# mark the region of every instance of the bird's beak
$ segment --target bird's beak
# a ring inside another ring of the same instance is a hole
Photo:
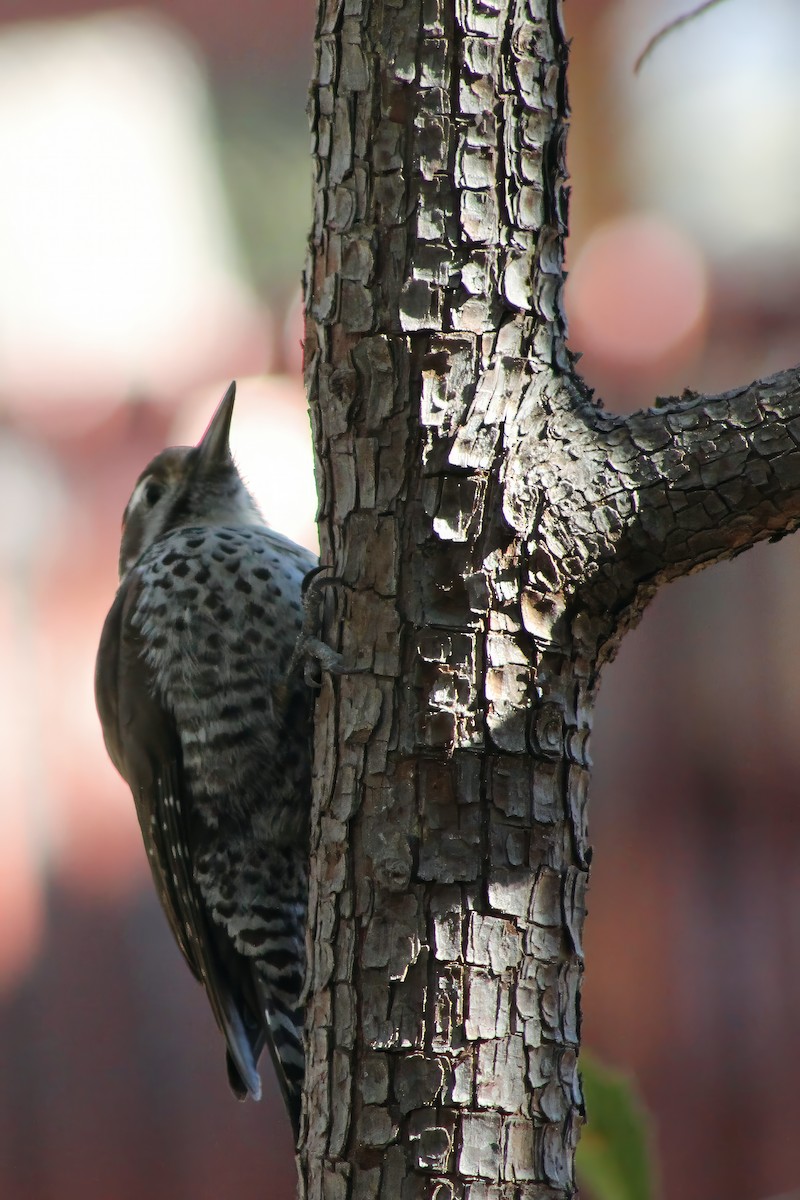
[[[230,457],[229,434],[236,392],[236,383],[232,382],[223,397],[197,447],[199,464],[203,467],[209,467],[226,462]]]

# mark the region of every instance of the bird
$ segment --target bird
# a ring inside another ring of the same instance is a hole
[[[313,692],[293,666],[304,623],[303,581],[316,570],[315,556],[268,526],[234,463],[228,442],[237,387],[232,383],[197,446],[165,448],[141,472],[124,512],[119,560],[120,584],[102,630],[95,671],[96,703],[108,755],[131,790],[156,891],[175,939],[194,976],[202,983],[225,1043],[228,1080],[237,1099],[260,1098],[259,1054],[268,1047],[297,1142],[304,1070],[302,993],[305,984]]]

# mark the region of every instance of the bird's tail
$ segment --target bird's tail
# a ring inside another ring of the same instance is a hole
[[[305,1066],[305,1058],[303,1038],[304,1012],[299,1000],[303,984],[301,969],[302,963],[285,961],[285,952],[273,952],[267,947],[253,965],[257,988],[266,1018],[266,1041],[274,1064],[296,1139],[299,1134],[300,1117]]]

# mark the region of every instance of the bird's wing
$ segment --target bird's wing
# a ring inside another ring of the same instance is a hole
[[[257,1099],[262,1089],[255,1061],[264,1034],[248,1018],[245,996],[252,985],[246,970],[239,973],[224,961],[223,936],[207,914],[194,879],[189,841],[189,813],[191,802],[184,783],[181,746],[172,714],[159,696],[153,676],[143,656],[140,636],[132,622],[141,582],[133,573],[121,587],[105,622],[98,653],[95,681],[96,703],[109,756],[131,788],[156,890],[173,933],[192,972],[203,983],[218,1025],[225,1038],[229,1054],[247,1092]]]

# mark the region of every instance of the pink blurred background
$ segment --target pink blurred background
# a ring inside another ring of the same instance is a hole
[[[231,377],[241,380],[236,452],[273,525],[314,546],[312,461],[299,370],[299,278],[311,206],[306,115],[313,14],[310,6],[184,0],[138,7],[0,0],[0,506],[0,1031],[0,1196],[5,1200],[116,1200],[294,1194],[289,1128],[274,1092],[260,1105],[236,1105],[227,1091],[219,1041],[202,995],[183,966],[153,896],[130,797],[105,757],[92,700],[92,659],[115,584],[120,514],[139,469],[165,442],[195,440]],[[789,539],[667,589],[607,673],[594,740],[593,865],[584,1002],[586,1043],[634,1074],[652,1112],[667,1200],[800,1195],[797,1007],[800,1003],[800,641],[795,614],[800,575],[797,541]],[[568,0],[565,14],[573,45],[572,221],[567,306],[584,373],[612,410],[627,411],[663,394],[723,389],[800,360],[800,145],[797,141],[799,12],[792,0],[771,0],[758,14],[733,0],[671,36],[634,77],[631,66],[650,34],[687,6],[684,0]]]

